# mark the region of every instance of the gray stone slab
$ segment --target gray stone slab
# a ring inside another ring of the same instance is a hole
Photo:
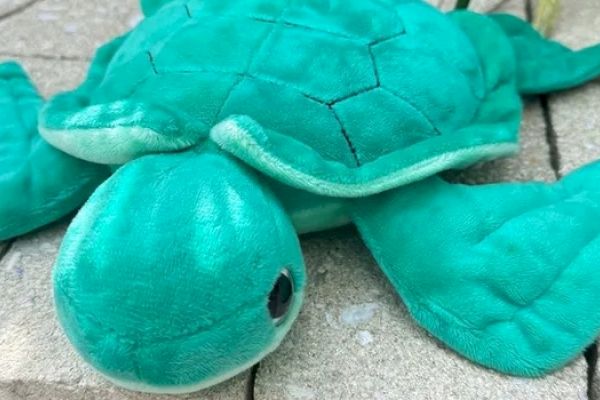
[[[591,161],[600,158],[600,117],[598,113],[600,109],[600,79],[579,89],[569,91],[552,96],[550,102],[555,130],[557,134],[562,164],[561,170],[563,174]],[[573,0],[563,5],[562,14],[553,33],[554,38],[574,48],[581,48],[600,42],[600,2],[593,0]]]
[[[555,180],[555,174],[550,165],[549,148],[545,134],[545,123],[542,109],[538,100],[532,100],[525,105],[523,121],[521,127],[520,152],[515,156],[478,165],[458,174],[453,174],[452,180],[473,184],[509,181],[527,181],[536,180],[550,182]]]
[[[550,98],[550,103],[554,127],[556,132],[561,161],[561,173],[565,174],[585,164],[600,159],[600,116],[598,112],[600,108],[600,79],[581,88],[554,95]],[[600,3],[596,0],[572,0],[563,5],[562,14],[553,33],[554,38],[573,48],[582,48],[600,42]],[[591,386],[593,399],[600,399],[600,371],[595,371]]]
[[[12,17],[11,16],[21,12],[25,9],[35,4],[35,0],[2,0],[0,3],[0,20]]]
[[[51,94],[72,89],[82,82],[86,74],[89,63],[85,61],[44,60],[36,58],[24,57],[13,57],[13,59],[20,63],[26,70],[41,94],[47,99]],[[1,58],[0,61],[7,61]]]
[[[125,32],[139,20],[140,13],[138,4],[138,0],[120,0],[110,1],[94,0],[90,1],[76,0],[39,0],[34,5],[10,17],[0,21],[0,43],[2,43],[0,54],[33,55],[41,55],[49,57],[90,57],[98,46],[110,39]]]

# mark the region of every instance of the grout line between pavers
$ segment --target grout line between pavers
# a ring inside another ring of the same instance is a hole
[[[0,15],[0,22],[15,16],[29,9],[29,8],[44,0],[31,0],[19,6]]]
[[[498,12],[502,6],[503,7],[506,3],[508,3],[509,0],[500,0],[494,5],[485,11],[487,13],[491,13]]]
[[[258,372],[260,368],[260,362],[256,364],[255,364],[250,371],[247,382],[245,398],[245,400],[255,400],[255,387],[256,379]]]
[[[57,56],[42,54],[23,54],[8,52],[0,52],[0,57],[9,58],[16,58],[33,59],[51,61],[71,61],[84,62],[89,63],[92,59],[88,57],[78,56],[71,56],[61,55]]]
[[[549,95],[540,95],[539,100],[542,109],[546,132],[546,138],[549,148],[549,154],[551,166],[557,180],[561,179],[563,175],[561,171],[561,157],[560,148],[558,144],[558,135],[554,126],[552,110],[549,99]],[[598,362],[599,355],[598,352],[598,342],[595,342],[585,350],[583,355],[587,365],[587,392],[589,400],[598,400],[594,388],[594,380],[597,374]],[[533,14],[533,9],[532,0],[526,0],[526,11],[527,19],[531,22]]]
[[[562,177],[561,168],[561,161],[560,150],[558,144],[558,138],[553,121],[551,108],[548,95],[541,95],[537,98],[542,109],[545,131],[546,141],[549,148],[549,153],[550,165],[553,171],[556,180],[558,180]],[[534,10],[533,0],[525,0],[525,6],[526,18],[528,22],[532,23]]]
[[[528,22],[532,22],[533,18],[533,5],[531,0],[526,0],[525,4],[525,8],[526,18]]]
[[[546,139],[549,149],[549,155],[551,167],[554,173],[556,180],[562,179],[561,164],[561,156],[558,141],[558,136],[554,126],[551,107],[548,95],[543,95],[539,97],[540,104],[543,112],[543,118],[545,123]]]
[[[12,247],[14,241],[12,240],[4,242],[0,242],[0,261],[4,260],[3,259],[8,253]]]
[[[587,363],[588,369],[587,373],[588,381],[588,398],[591,400],[598,400],[595,392],[593,388],[594,386],[594,380],[597,374],[598,360],[599,355],[598,352],[598,343],[596,342],[587,348],[584,354]]]
[[[558,144],[558,136],[554,126],[552,110],[549,100],[549,95],[540,95],[539,101],[542,108],[546,134],[546,138],[549,148],[550,163],[557,180],[562,179],[561,164],[561,157],[560,148]],[[584,353],[584,358],[587,365],[587,392],[589,400],[598,400],[593,388],[598,366],[598,343],[595,342],[587,348]],[[532,0],[526,0],[526,11],[527,19],[531,22],[533,14],[533,9]]]

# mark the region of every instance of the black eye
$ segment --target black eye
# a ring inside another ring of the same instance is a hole
[[[294,287],[292,279],[288,270],[283,270],[269,295],[268,308],[271,316],[276,324],[280,323],[288,312],[293,299]]]

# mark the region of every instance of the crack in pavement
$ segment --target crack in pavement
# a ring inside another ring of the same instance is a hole
[[[560,180],[563,176],[561,169],[562,167],[561,153],[558,141],[558,136],[554,124],[552,109],[549,95],[540,95],[538,99],[543,112],[543,117],[546,130],[546,140],[549,147],[549,156],[551,167],[557,180]],[[598,373],[598,342],[595,342],[584,351],[583,357],[587,365],[587,394],[589,399],[594,400],[598,400],[594,391],[594,381]],[[532,0],[527,0],[525,4],[527,19],[530,23],[532,20],[534,7]]]
[[[556,179],[558,180],[562,178],[561,165],[562,164],[560,151],[558,143],[558,136],[554,126],[553,117],[548,95],[540,96],[540,103],[542,108],[546,131],[546,140],[549,147],[549,153],[550,163]]]
[[[31,0],[27,2],[8,11],[3,14],[0,14],[0,22],[1,22],[17,15],[25,11],[43,0]]]
[[[21,58],[42,60],[51,61],[68,61],[87,62],[91,62],[91,58],[87,57],[79,56],[57,55],[37,54],[25,54],[6,52],[0,52],[0,57],[9,58]]]
[[[255,400],[255,388],[256,380],[259,368],[260,368],[260,362],[259,362],[252,367],[249,374],[246,387],[245,400]]]
[[[11,239],[10,241],[4,242],[0,242],[0,261],[2,261],[4,257],[8,254],[11,248],[12,248],[13,242]]]
[[[598,400],[594,391],[594,380],[596,379],[599,353],[598,355],[598,343],[596,342],[591,345],[584,353],[586,361],[588,365],[588,395],[589,399],[594,400]]]

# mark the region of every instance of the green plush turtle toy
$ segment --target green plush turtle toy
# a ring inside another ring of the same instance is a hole
[[[0,239],[11,239],[64,217],[87,201],[67,231],[54,272],[54,289],[58,318],[75,348],[95,368],[117,384],[135,390],[165,393],[189,392],[213,385],[248,369],[278,346],[299,314],[307,282],[298,235],[353,223],[418,323],[457,352],[482,365],[513,375],[538,376],[565,365],[600,335],[600,163],[590,165],[554,184],[532,183],[471,186],[447,183],[437,173],[516,153],[522,109],[521,96],[572,88],[600,75],[600,45],[575,52],[544,38],[525,21],[508,15],[481,15],[464,10],[445,14],[418,0],[141,0],[146,18],[129,33],[100,48],[81,87],[43,102],[16,63],[0,65]]]

